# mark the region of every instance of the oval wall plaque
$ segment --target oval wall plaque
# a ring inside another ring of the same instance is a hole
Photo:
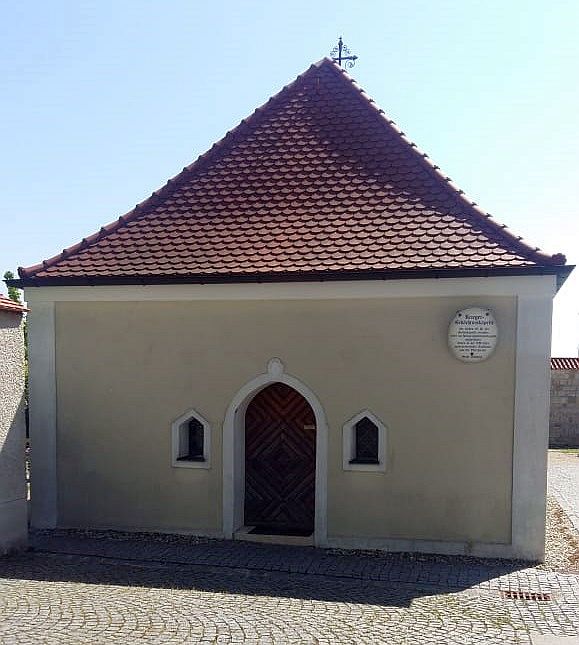
[[[490,357],[495,350],[498,338],[497,324],[492,312],[485,308],[471,307],[457,311],[449,326],[448,339],[450,349],[456,358],[464,362],[478,362],[483,361]]]

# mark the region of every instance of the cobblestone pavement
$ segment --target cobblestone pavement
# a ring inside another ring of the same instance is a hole
[[[554,496],[559,503],[574,526],[575,530],[579,532],[579,454],[566,453],[550,450],[549,455],[548,488],[549,494]]]
[[[528,567],[528,563],[455,557],[400,554],[344,553],[304,547],[279,546],[162,535],[143,536],[106,532],[38,531],[31,539],[34,552],[0,559],[0,644],[13,645],[105,645],[201,643],[277,643],[432,645],[579,643],[579,574]],[[549,490],[579,528],[579,457],[550,453]],[[549,593],[552,600],[505,600],[502,591]],[[540,638],[563,637],[561,641]]]
[[[103,534],[89,537],[63,532],[35,536],[35,552],[0,560],[0,644],[45,644],[218,643],[361,643],[416,644],[531,643],[534,634],[579,635],[579,578],[575,575],[543,571],[517,563],[436,556],[345,554],[304,547],[289,547],[182,538],[137,539]],[[504,600],[499,591],[508,589],[552,593],[553,601]]]

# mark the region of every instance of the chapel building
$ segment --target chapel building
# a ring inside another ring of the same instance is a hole
[[[127,214],[53,258],[18,272],[29,308],[32,522],[35,527],[71,527],[170,532],[331,546],[543,559],[552,298],[571,270],[562,255],[548,255],[528,245],[466,198],[333,61],[325,58],[298,77],[159,190]]]

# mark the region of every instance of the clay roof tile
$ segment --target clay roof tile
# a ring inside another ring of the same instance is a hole
[[[340,278],[355,269],[361,277],[379,272],[437,271],[450,269],[517,270],[533,267],[567,274],[572,267],[560,268],[566,263],[563,255],[550,256],[522,242],[468,199],[406,136],[342,69],[326,58],[315,64],[227,134],[207,152],[127,214],[54,257],[36,266],[19,269],[20,284],[39,284],[100,279],[124,282],[185,277],[193,281],[252,278],[274,274],[300,279],[304,275]]]
[[[28,311],[25,306],[20,303],[16,302],[4,295],[0,293],[0,311],[9,312],[19,314],[21,314]]]

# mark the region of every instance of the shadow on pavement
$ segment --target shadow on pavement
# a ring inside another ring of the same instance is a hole
[[[442,556],[422,556],[414,554],[349,554],[311,548],[242,543],[223,540],[210,540],[192,544],[190,540],[170,542],[145,539],[116,539],[44,534],[31,538],[35,551],[0,559],[0,578],[103,585],[113,585],[194,590],[213,593],[284,597],[336,602],[408,607],[415,598],[458,592],[529,567],[529,563]]]

